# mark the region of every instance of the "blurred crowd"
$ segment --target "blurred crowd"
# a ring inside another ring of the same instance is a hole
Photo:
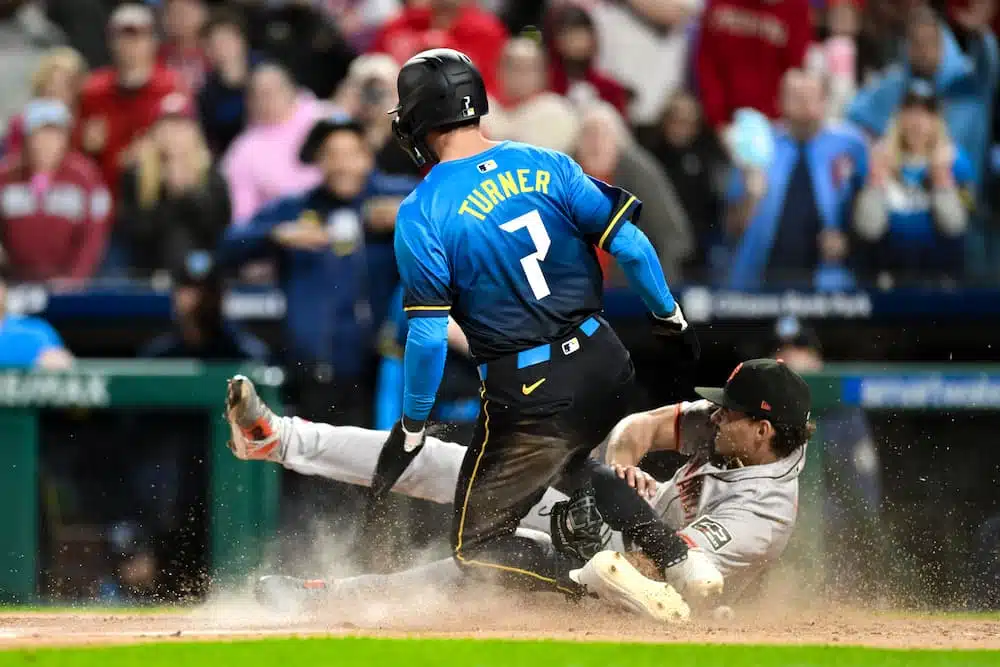
[[[994,102],[1000,57],[994,32],[995,0],[781,0],[225,0],[5,0],[0,6],[0,116],[6,117],[0,162],[0,265],[8,282],[41,282],[58,291],[131,283],[174,286],[175,338],[149,348],[159,356],[273,359],[323,387],[318,405],[349,405],[360,387],[373,388],[376,351],[396,353],[401,330],[392,239],[396,208],[423,176],[392,139],[388,110],[396,104],[395,77],[405,59],[428,47],[452,46],[469,54],[484,74],[491,100],[483,128],[494,139],[526,141],[572,154],[587,173],[633,192],[645,202],[639,225],[653,242],[670,283],[692,282],[742,289],[793,285],[822,291],[916,283],[939,286],[1000,277],[1000,229],[991,196],[1000,166],[1000,150],[994,149]],[[272,356],[221,316],[221,284],[232,279],[280,287],[287,303],[281,349]],[[608,285],[624,284],[612,257],[600,254]]]
[[[6,119],[0,167],[0,250],[10,277],[74,288],[94,280],[168,278],[195,251],[215,252],[264,233],[254,252],[221,252],[243,281],[282,282],[283,260],[318,251],[357,260],[377,283],[354,278],[378,319],[392,292],[391,242],[394,205],[421,176],[391,140],[386,112],[394,103],[394,77],[402,62],[424,48],[447,45],[467,52],[484,73],[492,99],[485,126],[490,136],[542,145],[573,154],[588,173],[631,190],[646,203],[640,225],[656,246],[669,278],[745,289],[788,284],[824,289],[920,282],[937,285],[998,278],[1000,240],[991,199],[1000,159],[993,145],[996,85],[1000,62],[993,30],[996,0],[822,0],[445,0],[5,0],[0,6],[0,116]],[[317,188],[338,214],[320,217],[309,206],[265,233],[257,228],[271,205]],[[307,161],[302,146],[319,122],[342,124],[324,133]],[[608,282],[621,279],[606,257]]]

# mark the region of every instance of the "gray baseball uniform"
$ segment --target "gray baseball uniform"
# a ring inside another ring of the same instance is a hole
[[[682,453],[692,456],[669,481],[659,486],[651,502],[666,524],[678,531],[688,543],[704,551],[724,576],[726,599],[738,597],[748,585],[783,553],[794,527],[798,503],[798,477],[805,464],[805,445],[788,456],[770,464],[747,466],[713,457],[711,440],[701,440],[683,448]],[[695,417],[707,419],[707,412]]]
[[[776,463],[744,467],[728,466],[711,458],[711,438],[703,435],[694,443],[685,443],[684,450],[692,457],[669,482],[660,485],[651,503],[668,525],[678,531],[691,545],[703,549],[726,579],[726,599],[733,599],[769,564],[783,552],[793,528],[797,509],[798,475],[804,464],[804,447]],[[309,422],[295,418],[279,418],[277,426],[281,438],[287,445],[284,467],[302,474],[317,475],[350,484],[369,485],[386,432]],[[393,488],[398,493],[443,504],[452,503],[465,446],[428,437],[423,449]],[[389,586],[417,576],[448,580],[459,578],[459,569],[448,559],[415,572],[358,577],[341,583],[365,588]],[[521,523],[522,529],[549,531],[548,508],[567,496],[551,488]],[[690,432],[711,433],[710,428],[699,428],[691,420],[708,420],[708,411],[686,415]],[[608,548],[623,550],[621,535],[614,534]]]

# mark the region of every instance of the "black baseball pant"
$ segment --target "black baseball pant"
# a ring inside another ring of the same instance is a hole
[[[669,560],[671,552],[687,547],[661,523],[650,506],[606,467],[589,459],[589,454],[630,410],[635,393],[634,370],[628,353],[608,324],[594,316],[583,323],[573,334],[560,341],[488,363],[480,372],[484,375],[481,410],[472,442],[466,453],[457,484],[451,541],[456,561],[471,573],[494,574],[506,584],[532,589],[557,589],[573,595],[581,591],[567,576],[570,569],[583,565],[545,543],[515,534],[516,527],[551,485],[568,493],[584,483],[593,482],[598,505],[608,525],[639,546],[657,561]]]

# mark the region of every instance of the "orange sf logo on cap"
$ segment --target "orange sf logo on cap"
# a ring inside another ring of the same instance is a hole
[[[735,376],[736,376],[743,366],[743,362],[740,362],[734,369],[731,374],[727,380],[727,384],[732,381]]]

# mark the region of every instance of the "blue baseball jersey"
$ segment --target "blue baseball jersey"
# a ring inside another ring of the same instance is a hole
[[[630,194],[585,175],[579,165],[565,154],[508,140],[472,157],[437,164],[399,208],[395,236],[395,250],[404,292],[404,307],[408,317],[452,315],[467,336],[473,356],[480,363],[565,337],[585,319],[603,308],[603,278],[594,247],[608,249],[623,223],[638,216],[642,203]]]

